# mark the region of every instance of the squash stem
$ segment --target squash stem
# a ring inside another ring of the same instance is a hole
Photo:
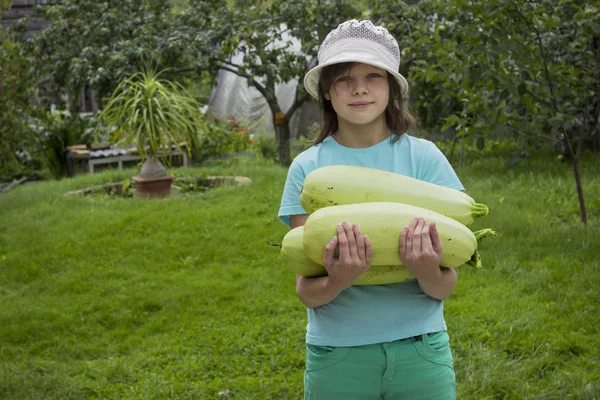
[[[491,229],[487,228],[486,229],[482,229],[477,231],[472,232],[475,236],[477,243],[479,243],[484,239],[487,237],[494,237],[497,235],[496,232]]]
[[[482,261],[480,253],[476,250],[469,261],[468,261],[465,263],[477,269],[482,268]]]
[[[485,216],[489,214],[489,210],[487,206],[485,204],[479,203],[475,203],[471,208],[471,215],[475,218],[481,217]]]

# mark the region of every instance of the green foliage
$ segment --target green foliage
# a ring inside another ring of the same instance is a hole
[[[247,79],[248,86],[253,86],[263,95],[270,107],[274,119],[282,112],[276,98],[275,91],[276,84],[296,79],[300,81],[308,69],[309,62],[313,61],[316,57],[318,46],[328,32],[347,19],[360,16],[360,11],[356,9],[347,0],[323,1],[312,0],[296,1],[275,0],[257,6],[253,4],[248,7],[229,7],[225,2],[190,0],[190,6],[186,13],[180,13],[180,26],[186,27],[185,35],[196,66],[213,70],[224,69]],[[300,84],[294,103],[283,119],[283,124],[277,127],[276,139],[280,149],[279,160],[281,164],[289,164],[290,159],[289,144],[289,120],[300,105],[309,98]],[[293,49],[290,42],[283,41],[283,33],[288,33],[300,40],[302,48],[298,51]],[[244,53],[243,61],[239,64],[235,64],[230,61],[230,55]],[[203,31],[203,35],[198,35],[197,31]],[[276,45],[279,40],[283,44]]]
[[[190,96],[182,85],[163,79],[160,72],[145,68],[142,72],[133,74],[125,80],[121,82],[99,115],[100,122],[115,127],[112,140],[127,145],[134,143],[142,159],[146,160],[155,156],[160,151],[166,154],[172,146],[187,141],[196,130],[199,124],[200,105]]]
[[[200,125],[193,138],[194,144],[192,151],[192,160],[199,165],[210,158],[218,158],[229,154],[242,152],[248,149],[252,142],[251,136],[256,124],[251,124],[237,121],[233,118],[226,120],[219,119],[208,115],[204,119],[202,125]]]
[[[86,87],[97,90],[100,99],[113,92],[117,84],[133,73],[139,71],[142,63],[153,63],[159,69],[185,66],[185,44],[178,40],[179,28],[175,25],[170,2],[154,0],[115,0],[100,2],[89,0],[67,0],[39,7],[44,19],[50,22],[50,26],[27,42],[27,54],[31,59],[38,74],[47,77],[46,85],[54,102],[60,103],[60,94],[67,94],[70,99],[69,110],[77,112],[80,89]]]
[[[205,176],[200,175],[200,176],[191,177],[183,178],[179,178],[173,182],[173,185],[181,189],[181,193],[202,193],[208,190],[209,188],[207,181]]]
[[[499,137],[526,138],[561,143],[572,164],[576,183],[580,185],[579,159],[584,148],[600,149],[600,6],[597,2],[585,2],[570,0],[546,0],[534,2],[522,2],[511,0],[488,2],[425,0],[412,7],[393,1],[386,0],[377,3],[373,15],[374,19],[385,23],[400,40],[403,57],[403,69],[412,83],[412,96],[417,112],[427,130],[440,132],[450,128],[455,140],[472,139],[480,150],[490,141]],[[581,221],[586,223],[584,195],[579,191]]]
[[[413,7],[390,1],[378,2],[373,17],[385,23],[400,40],[403,51],[403,68],[412,82],[413,102],[427,129],[431,131],[453,128],[459,137],[473,136],[483,148],[487,139],[498,135],[527,136],[556,140],[563,133],[574,143],[582,136],[598,135],[597,119],[600,108],[598,84],[600,80],[600,10],[597,3],[549,0],[534,3],[513,1],[485,2],[426,0]]]
[[[279,155],[277,149],[277,145],[275,136],[258,136],[254,141],[253,149],[263,158],[275,162],[279,162]]]
[[[132,170],[113,171],[20,187],[0,196],[0,343],[0,399],[217,399],[219,391],[230,390],[232,399],[296,400],[301,397],[305,349],[306,310],[295,295],[295,276],[280,262],[278,249],[265,243],[279,243],[288,229],[276,219],[287,170],[259,159],[236,158],[185,171],[191,175],[249,176],[253,184],[243,187],[220,187],[195,196],[146,201],[116,198],[105,200],[65,196],[65,191],[122,180],[132,175]],[[485,266],[480,270],[458,268],[458,285],[444,306],[454,359],[459,399],[574,399],[591,400],[600,396],[600,374],[596,364],[600,356],[598,288],[600,284],[600,263],[596,252],[600,237],[600,172],[597,160],[581,160],[585,189],[590,195],[590,223],[584,228],[573,219],[578,202],[569,169],[536,155],[515,167],[502,164],[502,157],[484,157],[457,171],[469,194],[490,207],[490,214],[472,228],[493,227],[500,235],[482,245]]]
[[[10,39],[7,31],[0,30],[0,158],[0,176],[6,179],[16,175],[31,173],[32,165],[27,160],[31,158],[28,152],[33,150],[37,142],[35,132],[31,127],[33,117],[39,114],[39,109],[29,103],[36,93],[34,76],[29,73],[28,65],[25,59],[20,56],[21,44]]]
[[[403,2],[384,0],[373,2],[342,0],[329,1],[309,0],[295,1],[279,0],[255,2],[206,0],[148,1],[135,0],[99,2],[88,0],[66,0],[39,8],[52,26],[21,46],[9,41],[2,44],[4,58],[9,53],[14,74],[21,73],[20,83],[10,89],[15,95],[0,96],[0,105],[18,112],[1,116],[0,132],[5,126],[10,135],[10,148],[5,145],[7,134],[2,133],[2,165],[5,170],[25,168],[14,154],[31,135],[25,122],[33,111],[19,99],[30,98],[39,78],[44,97],[58,104],[66,93],[70,110],[76,113],[81,87],[97,89],[101,97],[113,93],[117,85],[140,68],[140,63],[149,62],[161,69],[171,67],[165,76],[188,87],[198,101],[207,103],[214,77],[219,69],[229,70],[243,77],[266,98],[274,117],[281,111],[275,97],[275,84],[303,77],[326,34],[344,20],[369,16],[374,22],[383,24],[398,38],[402,52],[401,70],[411,82],[411,104],[427,132],[446,132],[483,149],[500,137],[516,138],[518,144],[526,139],[557,141],[564,133],[569,147],[576,153],[578,140],[582,138],[582,147],[600,149],[598,118],[600,114],[600,15],[598,2],[567,0],[477,2],[430,0]],[[285,165],[289,160],[289,118],[308,97],[300,85],[293,105],[277,130],[278,160]],[[301,49],[295,52],[289,45],[273,46],[285,31],[301,41]],[[242,52],[245,56],[241,65],[232,65],[229,56]],[[11,37],[23,32],[25,24],[18,24]],[[299,147],[291,143],[292,153]],[[223,150],[209,150],[210,155]]]
[[[10,0],[0,0],[0,18],[1,16],[3,11],[7,10],[11,10],[10,9],[12,5],[12,1]]]
[[[44,118],[38,121],[40,125],[37,129],[42,153],[39,159],[40,163],[48,169],[53,178],[58,178],[66,176],[67,170],[67,146],[78,145],[91,145],[94,140],[96,125],[93,118],[61,112],[47,113]]]

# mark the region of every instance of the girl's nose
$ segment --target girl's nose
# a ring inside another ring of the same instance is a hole
[[[353,86],[352,90],[354,95],[361,95],[366,94],[368,93],[368,89],[366,81],[362,79],[355,79],[353,82]]]

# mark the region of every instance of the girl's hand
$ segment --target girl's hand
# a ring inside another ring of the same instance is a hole
[[[400,258],[402,262],[413,274],[418,281],[425,281],[439,279],[441,276],[440,261],[442,252],[442,245],[434,222],[430,223],[421,218],[414,218],[409,226],[404,228],[400,237],[399,246]]]
[[[357,224],[351,225],[344,220],[343,224],[338,224],[337,229],[337,236],[326,246],[323,261],[328,274],[329,283],[334,286],[343,289],[350,287],[359,276],[369,269],[372,256],[372,247],[371,243],[367,237],[362,235]],[[337,259],[335,256],[335,250],[339,244],[339,255]]]

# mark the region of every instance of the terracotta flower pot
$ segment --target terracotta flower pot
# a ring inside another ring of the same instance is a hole
[[[176,179],[175,175],[169,175],[165,176],[152,178],[144,178],[137,176],[132,177],[132,181],[135,185],[135,195],[139,197],[166,197],[170,195],[172,182]]]

